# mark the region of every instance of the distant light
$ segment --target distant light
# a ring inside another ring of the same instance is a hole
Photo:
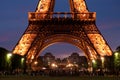
[[[74,65],[70,63],[67,65],[65,66],[67,67],[72,67]]]
[[[7,55],[7,59],[10,59],[12,57],[12,53],[8,53]]]
[[[115,51],[115,55],[117,58],[119,53],[117,51],[116,53]]]
[[[54,67],[59,67],[54,63],[52,63],[51,66]]]
[[[8,62],[12,61],[10,60],[12,56],[12,53],[8,53],[6,56],[7,63]]]
[[[32,55],[31,59],[34,59],[34,55]]]
[[[37,65],[38,63],[39,62],[35,61],[34,64]]]
[[[93,59],[92,62],[93,63],[97,62]]]
[[[55,67],[55,64],[52,64],[53,67]]]
[[[105,58],[102,56],[101,56],[102,68],[104,68],[104,62]]]
[[[21,58],[22,61],[24,61],[24,58]]]
[[[104,57],[101,57],[101,60],[104,61]]]
[[[25,59],[23,58],[21,58],[21,63],[23,63]]]
[[[44,67],[41,69],[45,70],[47,68]]]

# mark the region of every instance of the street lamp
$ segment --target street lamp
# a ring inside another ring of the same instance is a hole
[[[94,64],[97,62],[93,59],[92,62]]]
[[[12,53],[8,53],[6,56],[6,60],[8,69],[10,69],[11,65],[11,61]]]
[[[94,71],[97,67],[97,62],[94,58],[92,61],[92,71]]]
[[[11,63],[10,62],[12,56],[12,53],[8,53],[6,57],[7,63]]]
[[[21,60],[21,66],[25,65],[24,64],[25,59],[22,57]]]
[[[34,64],[37,65],[38,63],[39,62],[35,61]]]
[[[12,56],[11,52],[10,54],[9,52],[7,55],[7,60],[11,60],[10,59]]]
[[[69,63],[69,64],[65,66],[67,67],[73,67],[73,64]]]
[[[115,57],[117,58],[119,53],[117,52],[115,52]]]
[[[52,62],[51,67],[56,68],[58,67],[57,64],[53,63]]]
[[[102,68],[104,68],[104,63],[105,59],[102,55],[101,58]]]
[[[120,57],[119,52],[115,52],[114,55],[114,66],[117,72],[118,70],[119,68],[120,70],[119,66],[120,68]]]
[[[23,58],[21,58],[21,63],[23,63],[25,59]]]

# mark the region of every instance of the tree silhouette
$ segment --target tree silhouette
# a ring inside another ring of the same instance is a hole
[[[6,70],[7,66],[6,61],[6,56],[9,51],[7,49],[0,47],[0,71],[2,71]]]
[[[120,52],[120,47],[119,45],[116,49],[117,52]]]
[[[12,70],[18,69],[22,69],[24,66],[22,62],[21,61],[23,57],[23,56],[17,54],[13,54],[12,59],[12,65],[11,63]]]
[[[116,51],[115,51],[113,56],[114,58],[114,68],[117,75],[120,70],[120,47],[119,45],[116,49]]]

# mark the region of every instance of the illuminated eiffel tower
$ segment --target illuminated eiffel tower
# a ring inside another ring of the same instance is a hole
[[[29,12],[28,15],[28,19],[29,23],[27,28],[23,34],[21,38],[16,45],[13,50],[13,53],[21,55],[26,56],[27,60],[28,61],[30,62],[39,56],[41,52],[42,51],[47,47],[55,43],[60,42],[66,42],[74,45],[80,49],[84,52],[88,60],[96,59],[100,57],[101,56],[111,56],[112,54],[112,52],[110,48],[100,32],[96,26],[96,22],[95,24],[96,18],[96,13],[94,12],[89,12],[85,0],[69,0],[70,6],[70,12],[53,12],[55,3],[55,0],[39,0],[37,7],[35,12]]]

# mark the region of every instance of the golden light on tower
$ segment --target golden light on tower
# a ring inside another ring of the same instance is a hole
[[[110,56],[112,55],[112,53],[109,47],[106,43],[103,38],[100,34],[88,34],[88,38],[89,37],[91,41],[94,45],[96,49],[101,56],[107,56],[105,55]]]
[[[69,12],[53,12],[55,0],[39,0],[38,5],[35,12],[29,12],[28,15],[28,19],[29,23],[28,27],[25,31],[21,38],[13,50],[13,52],[14,54],[25,55],[29,63],[30,62],[34,59],[37,58],[41,51],[45,49],[48,46],[57,42],[67,42],[74,45],[83,51],[88,59],[89,60],[97,59],[100,56],[111,56],[112,54],[112,52],[109,46],[98,29],[95,22],[96,22],[96,12],[89,12],[85,0],[70,0],[70,7],[71,11]]]

